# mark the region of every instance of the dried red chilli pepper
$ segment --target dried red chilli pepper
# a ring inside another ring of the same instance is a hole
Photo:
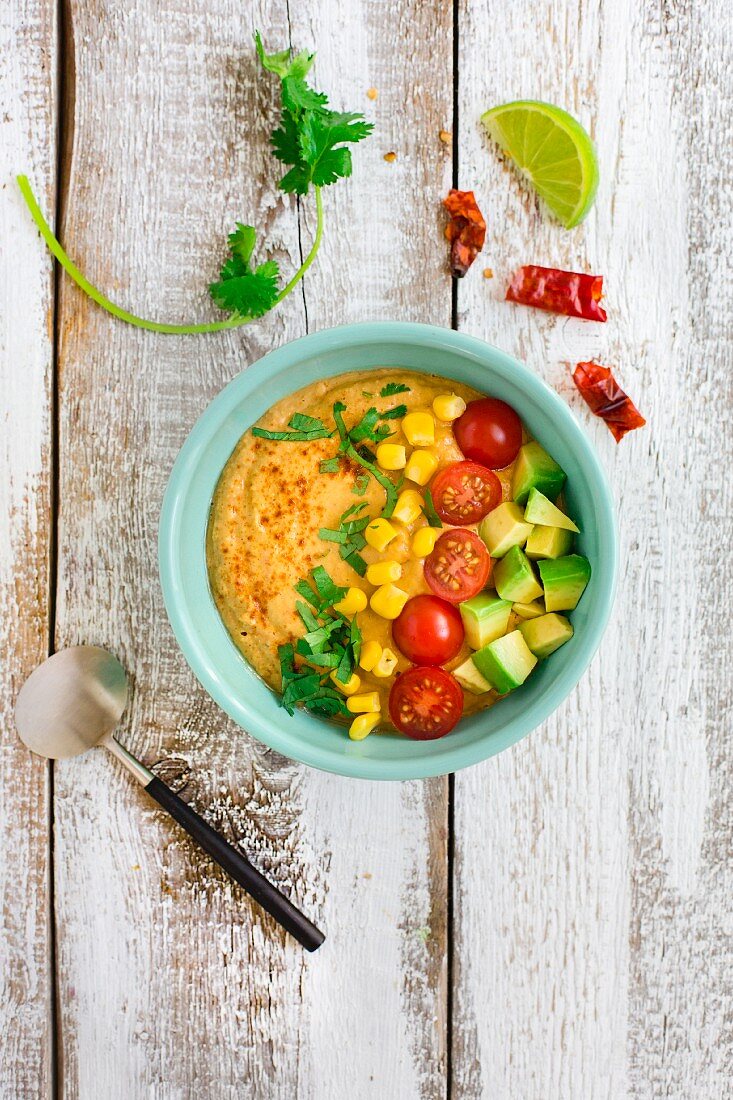
[[[472,191],[460,191],[452,188],[442,203],[450,215],[450,220],[445,230],[445,236],[451,244],[450,257],[450,268],[452,276],[462,278],[466,273],[484,246],[486,231],[486,224]]]
[[[577,364],[573,377],[575,384],[592,412],[604,420],[618,443],[627,432],[644,426],[646,421],[627,394],[619,387],[610,368],[591,362],[582,362]]]
[[[605,322],[608,316],[599,303],[602,295],[604,277],[530,265],[521,267],[513,276],[506,293],[507,300],[564,315]]]

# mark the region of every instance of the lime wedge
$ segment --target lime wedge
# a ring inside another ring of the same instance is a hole
[[[493,108],[481,116],[490,137],[513,162],[565,228],[571,228],[583,220],[593,204],[599,180],[599,170],[594,146],[586,130],[565,110],[543,102],[526,100],[512,102]]]

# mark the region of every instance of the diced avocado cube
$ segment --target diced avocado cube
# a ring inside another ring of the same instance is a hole
[[[515,502],[521,504],[525,503],[533,487],[551,498],[557,498],[567,478],[563,470],[537,442],[533,441],[522,446],[519,451],[515,464],[512,480],[512,496]]]
[[[469,658],[457,668],[453,669],[452,674],[461,686],[466,690],[477,695],[483,694],[491,690],[491,685],[478,670],[472,658]]]
[[[502,558],[513,545],[524,545],[532,531],[534,524],[525,521],[523,509],[514,502],[504,502],[487,514],[479,525],[478,534],[486,545],[490,555],[494,558]]]
[[[527,620],[536,618],[545,614],[545,608],[541,600],[536,600],[528,603],[516,602],[512,605],[512,609],[522,620]]]
[[[508,626],[511,610],[511,602],[500,598],[493,592],[483,591],[458,606],[463,621],[467,643],[474,649],[479,649],[505,633]]]
[[[520,631],[515,630],[501,638],[497,639],[473,655],[473,661],[480,673],[500,695],[506,694],[521,685],[527,678],[537,663],[537,659],[528,647]]]
[[[527,499],[525,514],[525,520],[534,524],[564,529],[572,532],[579,533],[579,527],[541,492],[535,488],[532,488]]]
[[[538,582],[531,563],[520,547],[514,546],[507,553],[494,567],[493,576],[494,584],[498,594],[503,599],[512,602],[528,603],[543,594],[542,588]]]
[[[568,619],[561,615],[551,613],[519,624],[518,628],[522,634],[528,647],[534,655],[540,659],[547,658],[573,636],[573,628]]]
[[[585,557],[578,555],[569,555],[553,560],[542,560],[537,563],[545,592],[545,605],[548,612],[563,610],[573,610],[577,605],[587,585],[591,575],[590,563]]]
[[[557,527],[535,525],[527,541],[525,552],[530,559],[536,560],[542,558],[557,558],[568,554],[572,548],[573,540],[573,532]]]

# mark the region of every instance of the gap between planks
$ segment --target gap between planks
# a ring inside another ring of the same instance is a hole
[[[455,774],[450,774],[448,778],[447,833],[447,861],[446,876],[447,890],[446,979],[446,1100],[451,1100],[453,1093],[453,1028],[454,1006],[454,915],[455,829]],[[452,109],[452,188],[459,188],[459,50],[460,6],[459,0],[453,0],[452,43],[452,82],[453,86]],[[458,331],[458,281],[451,276],[450,290],[451,294],[451,329]]]
[[[48,596],[49,604],[48,627],[48,655],[56,651],[57,600],[59,557],[60,461],[60,394],[59,361],[61,313],[60,303],[64,273],[60,265],[51,260],[54,269],[53,284],[52,368],[50,418],[50,510]],[[58,106],[56,144],[56,200],[53,228],[59,238],[63,238],[63,222],[69,185],[74,133],[75,65],[73,30],[68,0],[57,0],[57,36],[59,54],[56,75],[56,93]],[[51,1089],[54,1100],[61,1097],[63,1092],[62,1054],[63,1045],[58,967],[58,934],[56,914],[56,877],[54,831],[55,825],[55,764],[51,759],[48,764],[48,837],[49,895],[49,963],[51,1002]]]

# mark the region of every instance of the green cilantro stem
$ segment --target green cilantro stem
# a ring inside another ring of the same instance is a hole
[[[69,257],[49,226],[40,208],[26,175],[18,175],[17,183],[31,215],[48,248],[72,280],[95,302],[110,314],[136,327],[158,333],[178,335],[209,333],[232,329],[249,323],[253,318],[236,314],[228,319],[214,322],[193,324],[170,324],[152,321],[140,317],[115,304],[90,283]],[[324,220],[321,187],[314,186],[317,216],[316,231],[311,249],[294,276],[277,295],[274,305],[279,304],[298,284],[314,261],[322,241]]]
[[[385,519],[391,517],[397,502],[397,491],[394,483],[373,464],[359,454],[353,444],[349,443],[344,451],[351,459],[364,467],[385,490],[386,502],[382,515]]]
[[[321,189],[318,185],[314,187],[317,216],[316,229],[312,246],[301,266],[293,277],[280,292],[276,298],[275,305],[279,304],[298,284],[314,261],[319,250],[322,240],[324,224],[323,203]]]

